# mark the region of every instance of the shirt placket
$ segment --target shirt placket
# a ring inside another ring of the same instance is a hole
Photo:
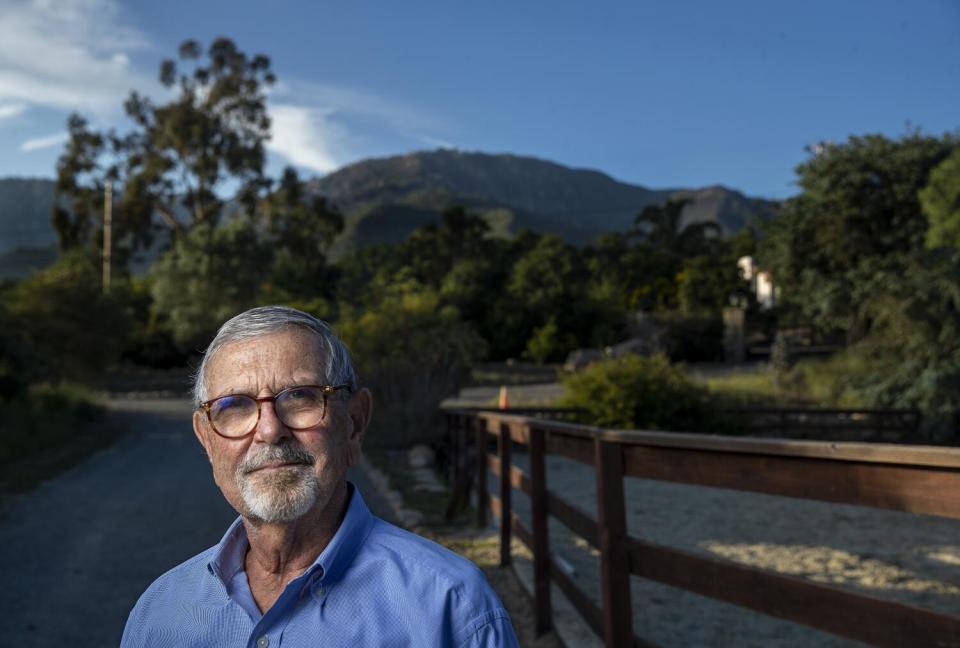
[[[320,582],[323,572],[322,568],[317,566],[289,583],[273,606],[267,611],[253,629],[247,644],[247,648],[279,648],[282,644],[282,640],[284,631],[294,615],[298,602],[302,597],[308,595],[314,584]]]

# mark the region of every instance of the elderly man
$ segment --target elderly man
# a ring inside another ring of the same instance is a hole
[[[212,465],[214,480],[240,516],[217,545],[165,573],[147,589],[130,614],[121,646],[292,648],[311,646],[339,647],[386,646],[517,646],[508,614],[478,569],[468,561],[423,538],[393,526],[371,515],[358,490],[346,480],[346,470],[358,460],[372,408],[370,391],[359,388],[347,348],[322,321],[294,309],[272,306],[248,310],[225,323],[209,346],[195,378],[193,428]]]

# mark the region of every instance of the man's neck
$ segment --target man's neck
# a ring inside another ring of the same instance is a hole
[[[318,511],[313,509],[294,521],[280,524],[256,523],[244,518],[249,547],[245,560],[245,565],[251,588],[257,583],[282,591],[283,586],[310,566],[327,546],[337,531],[346,513],[348,494],[347,484],[343,482],[324,507]]]

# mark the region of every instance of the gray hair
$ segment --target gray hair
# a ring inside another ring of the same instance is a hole
[[[332,331],[327,323],[309,314],[293,308],[273,305],[253,308],[235,316],[222,325],[206,350],[193,380],[193,398],[195,408],[207,400],[206,375],[207,366],[211,359],[220,348],[231,343],[263,336],[293,327],[305,329],[316,335],[325,359],[322,369],[326,381],[333,385],[349,385],[351,392],[358,390],[358,378],[352,363],[349,349]]]

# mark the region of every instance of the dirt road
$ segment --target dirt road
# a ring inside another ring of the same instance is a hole
[[[189,426],[189,403],[180,400],[118,401],[110,408],[129,426],[129,432],[118,444],[12,502],[0,523],[0,573],[3,579],[0,604],[8,619],[3,645],[97,647],[118,645],[129,608],[147,585],[160,574],[204,548],[217,542],[234,516],[212,481],[207,461]]]

